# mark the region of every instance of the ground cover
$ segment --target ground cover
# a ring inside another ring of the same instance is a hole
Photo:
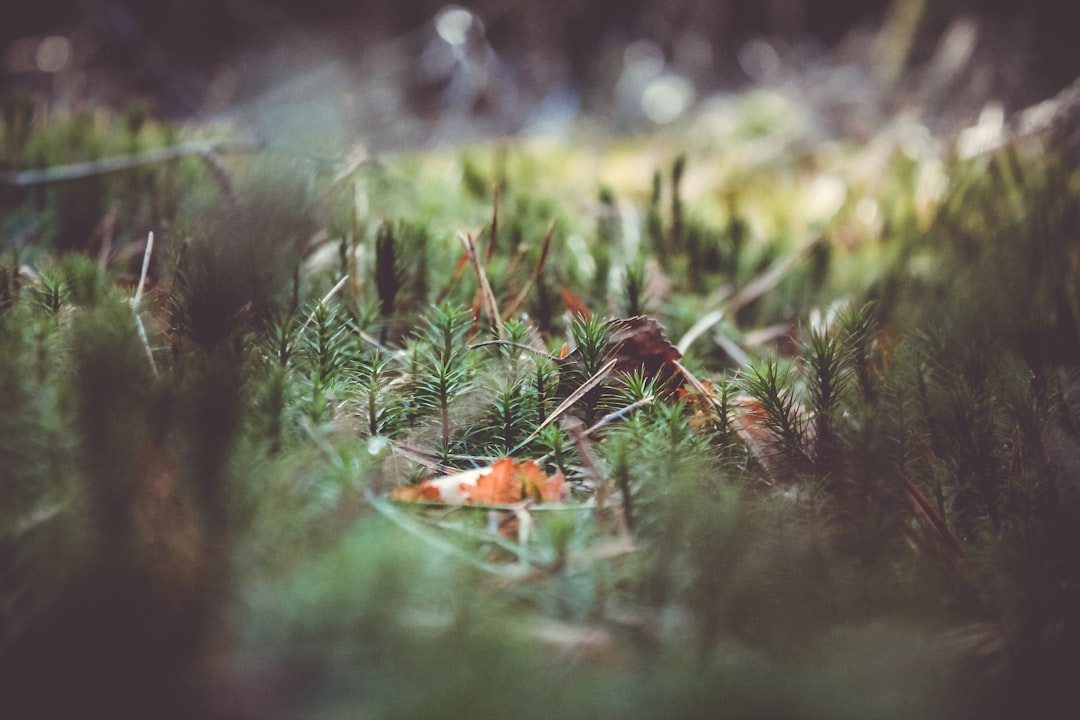
[[[517,716],[1005,717],[1069,712],[1069,671],[1077,661],[1080,513],[1077,500],[1080,303],[1076,298],[1080,183],[1068,134],[1052,123],[1028,133],[998,127],[991,115],[959,137],[939,138],[902,116],[863,142],[816,142],[812,121],[782,94],[760,90],[702,112],[649,139],[610,139],[581,128],[562,138],[514,139],[432,151],[381,153],[367,146],[329,156],[247,138],[228,127],[180,128],[156,122],[137,107],[125,114],[81,112],[36,123],[34,103],[15,97],[5,106],[0,295],[0,697],[23,718],[98,706],[116,716],[194,717]]]

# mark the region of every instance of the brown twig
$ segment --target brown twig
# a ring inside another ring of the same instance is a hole
[[[587,476],[591,477],[594,483],[595,493],[595,511],[599,519],[607,508],[608,499],[614,494],[610,478],[602,471],[586,431],[583,427],[583,423],[575,418],[565,424],[568,431],[577,449],[580,460]],[[630,536],[624,511],[617,510],[613,513],[615,522],[617,534],[621,537]]]
[[[555,227],[555,221],[552,221],[549,226],[542,247],[540,257],[536,265],[530,278],[517,295],[507,306],[503,317],[509,318],[513,316],[523,303],[528,293],[539,279],[547,259]]]
[[[486,272],[479,262],[476,251],[475,241],[470,233],[465,233],[460,236],[462,240],[469,258],[477,274],[486,312],[496,329],[497,335],[501,338],[504,333],[502,319],[499,313],[496,301],[488,280]]]
[[[516,453],[539,435],[546,427],[550,425],[568,410],[586,394],[594,388],[608,376],[618,362],[617,357],[610,360],[573,392],[526,438],[511,451],[511,455]]]

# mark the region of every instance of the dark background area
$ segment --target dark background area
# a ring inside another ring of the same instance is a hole
[[[222,94],[221,72],[240,58],[267,52],[302,35],[347,64],[360,58],[380,43],[421,31],[446,4],[438,1],[326,0],[49,0],[7,3],[0,38],[7,59],[2,86],[42,90],[41,78],[12,60],[18,39],[57,34],[72,38],[77,66],[82,70],[78,98],[112,106],[137,97],[149,98],[159,113],[177,118],[197,115],[214,93]],[[808,43],[827,50],[843,40],[854,28],[878,28],[888,13],[906,5],[885,0],[519,0],[469,0],[459,3],[483,19],[487,41],[522,86],[544,89],[556,83],[579,89],[595,82],[611,49],[640,38],[653,41],[670,61],[688,41],[709,47],[707,62],[698,65],[696,82],[705,90],[732,89],[750,81],[737,62],[737,51],[749,38],[764,37],[787,46]],[[1055,0],[934,1],[926,3],[909,59],[912,65],[928,58],[949,22],[965,14],[977,16],[1006,44],[1000,51],[1026,78],[1005,102],[1023,104],[1051,95],[1080,74],[1080,44],[1075,40],[1074,4]],[[224,94],[244,92],[233,88]]]

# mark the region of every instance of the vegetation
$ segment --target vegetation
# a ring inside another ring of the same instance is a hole
[[[33,105],[12,99],[4,109],[0,284],[0,705],[14,717],[53,717],[94,706],[114,717],[958,717],[1071,716],[1070,669],[1077,667],[1080,625],[1080,305],[1077,301],[1080,171],[1036,144],[1017,142],[967,159],[915,152],[885,132],[870,149],[799,149],[780,109],[751,95],[721,129],[708,118],[654,142],[524,141],[335,165],[277,150],[213,146],[113,172],[64,179],[64,164],[179,143],[179,132],[134,110],[119,119],[87,113],[32,123]],[[567,480],[564,502],[406,501],[420,481],[491,465],[506,456]],[[49,167],[47,179],[18,174]]]

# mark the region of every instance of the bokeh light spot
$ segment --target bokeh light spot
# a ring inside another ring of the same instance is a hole
[[[35,63],[39,71],[49,73],[58,73],[67,68],[72,56],[70,41],[62,36],[54,35],[43,38],[38,45],[35,54]]]
[[[666,74],[658,77],[648,83],[641,96],[641,104],[642,110],[651,121],[661,124],[672,122],[686,111],[693,102],[695,94],[694,86],[686,79],[677,75]]]
[[[460,46],[465,44],[469,31],[474,21],[473,14],[459,6],[447,6],[440,10],[435,20],[436,31],[440,37],[450,45]]]

